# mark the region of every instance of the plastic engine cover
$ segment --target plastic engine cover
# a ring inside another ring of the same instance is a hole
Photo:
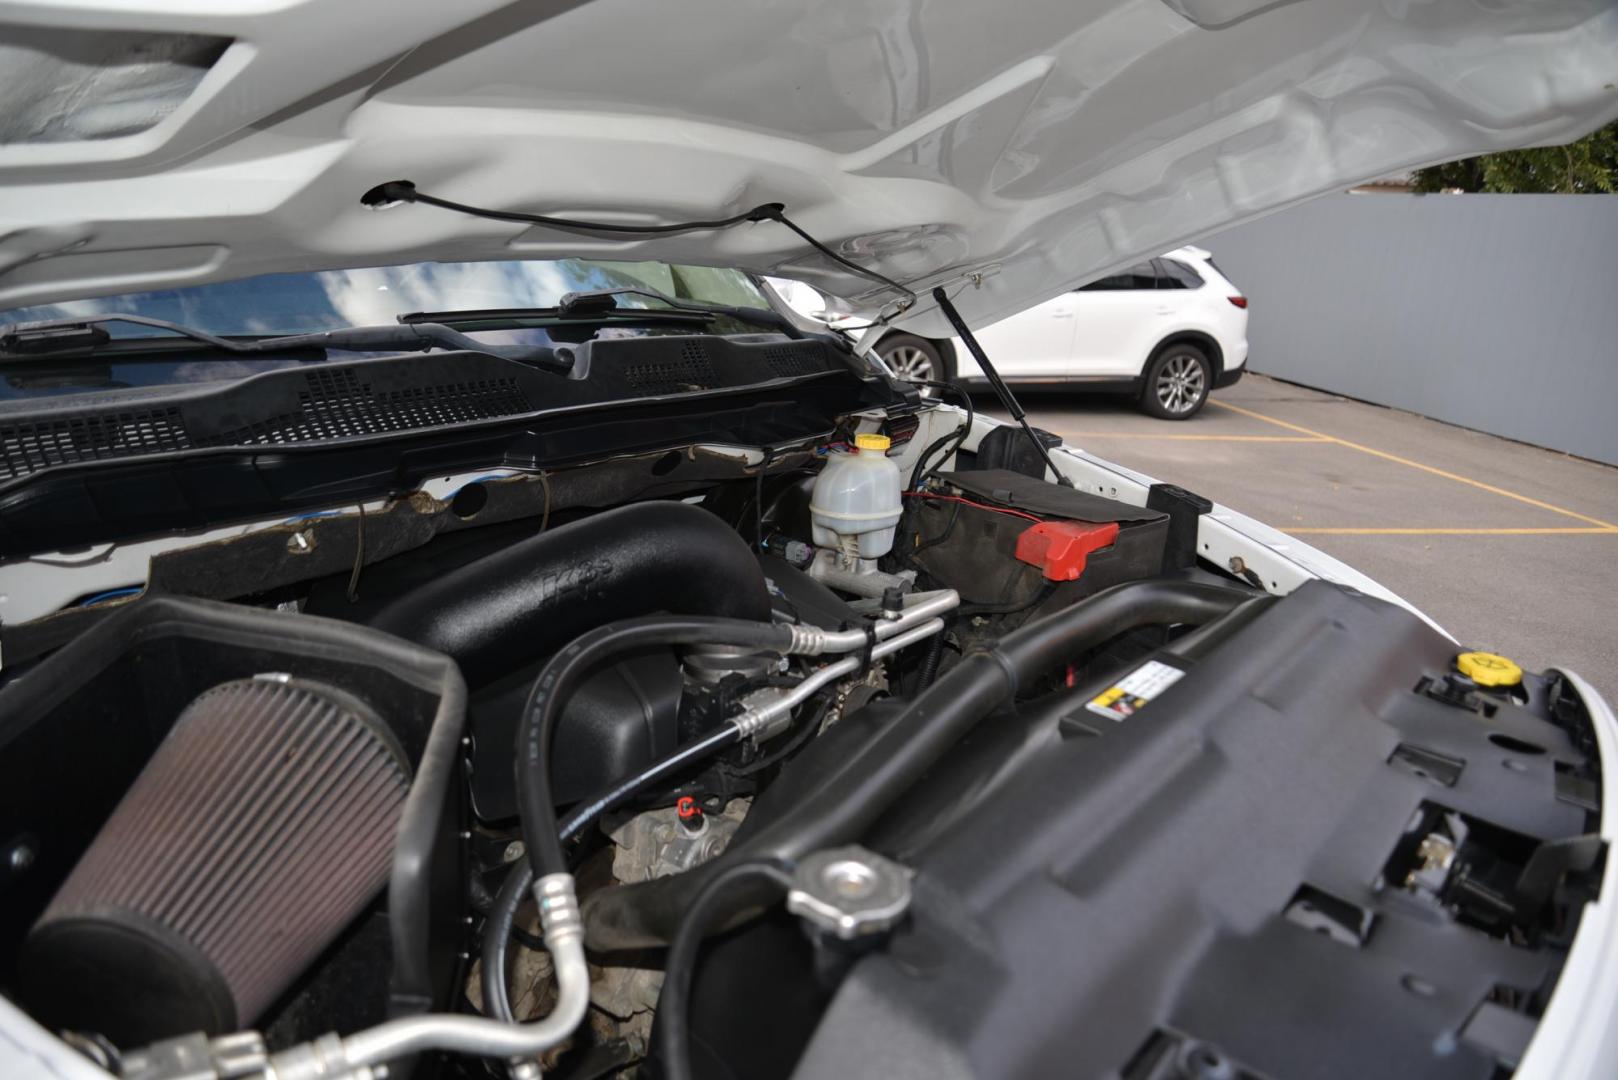
[[[1584,746],[1549,718],[1558,683],[1529,675],[1522,694],[1446,694],[1456,646],[1404,609],[1318,582],[1300,588],[1121,721],[1087,706],[1113,684],[1077,688],[982,725],[868,835],[867,843],[917,869],[912,920],[882,949],[860,960],[838,990],[793,1074],[801,1080],[855,1076],[955,1077],[1406,1076],[1484,1080],[1510,1072],[1560,967],[1585,885],[1567,885],[1572,902],[1522,923],[1497,907],[1537,853],[1591,842],[1595,802],[1578,794],[1596,780]],[[1436,833],[1465,834],[1441,901],[1424,893],[1443,860],[1420,852],[1445,845]]]

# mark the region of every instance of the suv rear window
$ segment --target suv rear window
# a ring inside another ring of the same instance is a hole
[[[1163,270],[1163,275],[1159,280],[1159,288],[1197,289],[1204,284],[1204,279],[1186,263],[1170,258],[1156,260]]]
[[[1119,273],[1107,276],[1080,287],[1080,291],[1138,291],[1169,289],[1196,289],[1204,285],[1204,279],[1188,265],[1180,261],[1167,258],[1160,258],[1133,266]]]
[[[1158,288],[1158,276],[1150,263],[1140,263],[1119,273],[1104,277],[1081,287],[1079,291],[1104,291],[1149,290]]]

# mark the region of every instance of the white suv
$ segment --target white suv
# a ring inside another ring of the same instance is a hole
[[[1205,249],[1185,247],[1085,285],[976,332],[980,343],[1007,382],[1064,386],[1132,394],[1146,412],[1163,419],[1184,420],[1198,413],[1211,389],[1231,385],[1244,373],[1247,356],[1247,299],[1218,269]],[[874,349],[896,373],[906,378],[981,381],[985,376],[959,339],[930,339],[895,330],[878,339]],[[800,283],[771,280],[783,299],[804,314],[836,325],[862,323],[827,311],[825,299]]]

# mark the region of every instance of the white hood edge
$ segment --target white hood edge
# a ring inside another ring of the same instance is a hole
[[[1618,8],[1606,0],[1330,0],[1026,0],[986,6],[973,0],[877,0],[860,4],[798,5],[772,0],[591,0],[587,2],[256,0],[227,6],[192,0],[0,0],[0,48],[21,49],[35,64],[0,68],[0,92],[17,101],[16,74],[72,52],[76,34],[126,31],[229,39],[192,89],[128,122],[129,96],[147,84],[174,93],[168,69],[113,85],[63,79],[62,93],[28,98],[57,134],[32,138],[26,125],[1,128],[0,308],[292,271],[436,260],[584,257],[732,265],[804,280],[869,312],[894,296],[820,257],[774,222],[628,243],[475,219],[420,205],[368,211],[358,200],[374,184],[402,178],[446,199],[510,210],[652,223],[718,217],[772,201],[836,250],[925,294],[899,321],[927,334],[949,333],[924,291],[946,285],[969,321],[982,326],[1103,273],[1246,219],[1380,175],[1489,150],[1566,141],[1618,116]],[[121,124],[109,137],[63,138],[61,130],[92,128],[108,107]]]

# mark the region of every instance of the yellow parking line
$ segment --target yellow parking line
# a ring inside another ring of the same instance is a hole
[[[1601,527],[1489,528],[1363,527],[1282,527],[1288,534],[1303,535],[1375,536],[1379,535],[1402,536],[1533,536],[1556,535],[1618,535],[1618,530]]]
[[[1312,436],[1228,435],[1202,434],[1162,434],[1147,432],[1114,432],[1097,431],[1070,433],[1064,437],[1090,439],[1101,438],[1191,441],[1218,441],[1272,443],[1329,443],[1334,441],[1328,438]]]
[[[1599,526],[1601,531],[1618,532],[1618,525],[1457,474],[1320,432],[1222,401],[1209,398],[1209,404],[1258,420],[1306,435],[1315,436],[1338,445],[1361,452],[1549,511]]]

